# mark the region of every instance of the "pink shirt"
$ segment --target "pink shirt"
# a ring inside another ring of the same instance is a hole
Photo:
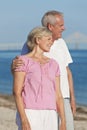
[[[25,108],[28,109],[41,109],[41,110],[45,109],[49,109],[56,110],[56,106],[55,91],[55,77],[60,75],[60,72],[58,64],[55,60],[51,59],[46,63],[42,65],[38,62],[34,60],[33,59],[23,55],[24,56],[20,56],[20,57],[24,62],[25,64],[22,66],[21,66],[17,69],[14,71],[21,71],[26,72],[25,80],[23,85],[24,89],[23,88],[22,95],[23,99]]]

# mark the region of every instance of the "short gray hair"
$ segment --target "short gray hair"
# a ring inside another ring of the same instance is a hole
[[[58,11],[52,10],[47,12],[46,12],[43,17],[42,16],[41,22],[43,26],[47,27],[48,23],[52,24],[53,26],[56,22],[56,16],[55,18],[56,15],[61,16],[63,17],[63,13]]]

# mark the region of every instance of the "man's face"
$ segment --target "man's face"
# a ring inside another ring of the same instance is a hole
[[[57,40],[57,39],[62,37],[62,33],[65,29],[64,24],[64,20],[62,16],[60,16],[56,15],[56,23],[55,24],[50,26],[50,30],[52,31],[53,35],[53,39],[56,40]]]

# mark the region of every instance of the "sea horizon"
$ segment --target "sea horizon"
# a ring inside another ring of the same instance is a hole
[[[72,49],[69,50],[73,59],[73,64],[70,65],[71,70],[73,75],[74,84],[75,94],[77,104],[80,104],[87,105],[87,99],[86,101],[87,97],[87,50],[70,50]],[[0,78],[0,93],[3,94],[12,94],[12,76],[10,68],[11,68],[11,64],[12,60],[15,56],[20,55],[21,51],[21,49],[17,50],[6,50],[0,51],[0,73],[1,71]]]

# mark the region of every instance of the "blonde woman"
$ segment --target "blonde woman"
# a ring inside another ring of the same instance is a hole
[[[58,64],[56,61],[45,56],[44,57],[44,52],[49,52],[50,49],[53,43],[52,38],[52,32],[50,31],[45,27],[38,27],[36,28],[35,28],[29,33],[27,41],[29,49],[31,50],[31,52],[25,55],[20,56],[20,59],[22,59],[24,63],[23,65],[18,68],[14,70],[13,77],[13,93],[14,95],[17,108],[17,112],[16,121],[18,126],[18,130],[58,130],[57,111],[58,110],[61,119],[61,123],[60,130],[66,130],[65,119],[64,111],[63,100],[60,89],[59,84],[60,84],[60,80],[59,78],[60,72]]]

